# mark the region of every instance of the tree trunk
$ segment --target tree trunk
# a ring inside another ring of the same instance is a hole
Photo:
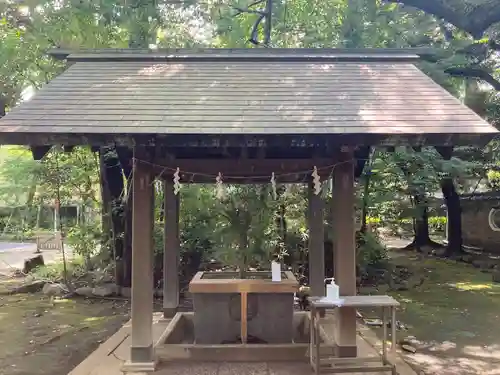
[[[36,219],[35,228],[38,229],[40,228],[41,220],[42,211],[43,207],[43,201],[41,201],[38,203],[37,214]]]
[[[164,223],[165,217],[165,196],[163,188],[161,194],[160,192],[159,203],[159,222]]]
[[[23,229],[26,223],[28,227],[31,227],[33,223],[33,217],[32,213],[33,203],[35,197],[37,185],[35,179],[33,179],[33,181],[29,188],[27,200],[25,209],[23,213],[22,221],[22,225]]]
[[[444,254],[446,257],[463,253],[461,213],[461,209],[460,198],[456,190],[453,179],[452,177],[446,177],[441,180],[441,188],[446,205],[448,220],[448,242],[446,250]],[[436,149],[445,160],[450,160],[453,152],[453,147],[436,147]]]
[[[106,185],[100,189],[108,189],[111,202],[112,245],[113,253],[116,264],[115,276],[117,285],[124,286],[124,264],[123,260],[124,254],[124,210],[122,198],[122,194],[124,189],[123,176],[122,170],[115,148],[111,147],[102,147],[100,151],[104,168],[103,173],[103,183]]]
[[[429,227],[428,214],[428,207],[424,197],[420,194],[413,195],[413,200],[416,212],[414,216],[414,238],[412,242],[404,248],[407,249],[414,249],[421,252],[424,247],[430,247],[434,248],[438,247],[442,247],[442,245],[430,239]]]
[[[422,197],[417,195],[413,198],[415,203],[417,214],[415,217],[415,230],[414,247],[418,250],[416,251],[421,251],[421,248],[431,243],[429,232],[428,215],[428,209],[427,204],[424,203]]]
[[[451,256],[463,253],[461,210],[460,198],[455,188],[454,183],[452,178],[444,178],[441,182],[441,187],[446,205],[448,216],[448,244],[444,256]]]
[[[126,200],[124,203],[122,199],[123,211],[123,223],[124,227],[123,244],[123,277],[121,286],[128,288],[131,288],[132,276],[132,230],[133,208],[133,196],[131,187],[132,185],[132,167],[131,163],[132,159],[132,151],[129,149],[121,147],[117,147],[116,150],[117,156],[121,167],[126,178],[126,187],[122,188],[128,191],[123,191],[122,196],[124,196]]]
[[[408,250],[415,249],[421,253],[423,247],[427,246],[432,247],[442,247],[442,245],[430,239],[428,217],[428,207],[425,201],[425,196],[420,192],[413,190],[413,194],[411,197],[416,213],[414,216],[414,238],[412,242],[404,248]],[[410,180],[410,171],[402,164],[398,165],[409,182]]]
[[[248,229],[245,233],[241,233],[240,237],[239,250],[241,252],[241,256],[239,260],[239,278],[242,279],[246,279],[246,274],[248,261],[247,257],[249,244],[248,243]]]
[[[132,189],[128,189],[127,199],[124,205],[125,206],[124,215],[125,226],[124,237],[124,243],[123,264],[124,268],[123,283],[122,287],[130,288],[132,281],[132,239],[133,197]],[[129,178],[127,184],[127,188],[131,186],[132,182],[132,178]]]
[[[293,267],[295,262],[293,258],[291,253],[287,251],[287,234],[286,207],[286,203],[281,196],[285,193],[285,186],[280,186],[276,188],[277,199],[282,201],[278,206],[276,212],[276,216],[275,223],[277,231],[277,237],[278,242],[275,249],[275,254],[280,254],[284,257],[282,260],[284,264],[289,265]]]
[[[109,257],[111,259],[115,259],[114,252],[114,246],[111,245],[113,229],[111,217],[111,213],[112,201],[105,175],[106,171],[106,165],[104,161],[104,153],[100,151],[99,154],[99,164],[101,192],[102,207],[101,208],[102,231],[103,235],[101,243],[103,249],[107,246],[110,252]],[[77,221],[77,226],[80,218],[78,216]],[[79,210],[79,216],[81,216],[81,210]]]
[[[362,233],[366,233],[367,228],[368,206],[369,194],[371,175],[370,171],[367,171],[369,172],[365,174],[364,179],[363,191],[362,202],[361,225],[360,232]]]

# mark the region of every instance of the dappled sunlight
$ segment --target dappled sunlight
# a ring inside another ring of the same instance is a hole
[[[484,346],[475,346],[469,345],[465,346],[462,350],[463,353],[470,356],[474,356],[479,358],[490,359],[496,359],[500,360],[500,344],[494,344],[496,345]],[[499,366],[500,368],[500,363]]]
[[[466,375],[479,374],[500,375],[500,333],[497,322],[500,316],[500,285],[492,282],[491,275],[469,265],[449,260],[430,258],[415,259],[409,254],[403,254],[392,259],[392,264],[411,268],[413,273],[425,275],[425,281],[420,287],[402,291],[388,292],[402,303],[397,317],[408,329],[399,333],[398,337],[414,336],[417,352],[413,354],[402,352],[406,361],[426,374],[455,375]],[[377,332],[380,338],[382,330],[377,328]]]
[[[65,330],[71,328],[71,325],[67,324],[60,324],[56,327],[60,330]]]
[[[118,78],[111,83],[130,83],[131,81],[140,82],[142,81],[144,77],[171,77],[180,73],[183,71],[185,66],[182,64],[146,64],[146,66],[142,67],[136,72],[134,72],[134,75],[124,76]],[[126,66],[126,64],[122,64],[122,66]]]
[[[399,302],[407,303],[411,303],[415,302],[411,299],[402,297],[399,300]]]
[[[380,78],[381,76],[380,66],[379,66],[372,64],[360,64],[359,66],[360,70],[364,76],[368,75],[372,78]],[[383,67],[386,69],[392,65],[384,64],[383,63]],[[378,69],[374,69],[375,66]]]
[[[495,374],[495,372],[487,372],[491,370],[491,364],[485,361],[465,356],[441,357],[426,353],[417,353],[411,356],[407,356],[406,360],[411,364],[423,369],[424,373],[429,374],[451,375],[474,374],[485,374],[483,373]]]
[[[170,77],[180,73],[185,69],[185,64],[155,64],[143,68],[139,70],[138,74],[142,76],[155,76]]]
[[[107,317],[101,316],[103,317],[88,317],[83,320],[85,322],[93,322],[106,320]]]
[[[19,284],[19,280],[18,279],[12,278],[13,279],[8,279],[2,280],[2,283],[3,285],[14,284],[16,285]]]
[[[455,288],[459,290],[470,291],[485,290],[489,290],[496,289],[500,292],[500,285],[495,285],[491,283],[483,283],[463,282],[460,282],[456,283],[450,283],[446,285],[448,285]]]
[[[75,304],[75,301],[68,299],[54,299],[53,302],[55,304]]]
[[[435,343],[429,347],[429,351],[440,351],[442,352],[450,350],[455,349],[457,348],[457,344],[449,341],[445,341],[441,343]]]
[[[455,375],[477,373],[487,373],[494,374],[494,372],[488,372],[492,367],[491,360],[495,360],[500,359],[500,345],[482,346],[474,346],[470,345],[460,348],[455,342],[445,341],[441,343],[435,342],[423,344],[416,354],[410,355],[406,355],[405,358],[408,362],[421,368],[427,373],[434,374]]]

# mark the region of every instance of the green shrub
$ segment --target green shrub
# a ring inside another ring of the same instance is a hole
[[[102,234],[97,224],[97,223],[88,224],[86,223],[70,229],[67,236],[67,242],[73,248],[74,252],[84,258],[86,263],[87,269],[91,268],[90,260],[92,256],[96,254],[99,248],[101,242]]]
[[[33,277],[36,279],[46,280],[54,282],[60,282],[64,280],[64,266],[63,262],[57,262],[35,268],[32,272]],[[81,257],[80,257],[67,261],[67,270],[69,279],[77,278],[82,275],[86,273],[86,267],[85,263]]]
[[[368,225],[372,227],[380,227],[383,223],[381,218],[379,217],[374,217],[368,216],[366,219],[367,226]]]
[[[444,233],[446,226],[447,222],[447,218],[444,216],[432,216],[428,218],[429,228],[430,233]],[[401,231],[404,233],[413,233],[413,218],[401,218],[396,223],[392,223],[392,227],[394,234]]]
[[[444,233],[446,228],[447,222],[447,217],[443,216],[436,216],[434,217],[430,217],[429,220],[429,229],[431,233],[433,232]]]
[[[389,267],[387,249],[381,242],[376,232],[368,232],[364,233],[358,232],[356,237],[357,253],[357,259],[356,272],[362,284],[368,283],[376,285]]]
[[[365,269],[368,267],[384,267],[387,261],[387,251],[386,247],[382,244],[378,235],[374,232],[370,232],[362,233],[358,232],[356,240],[357,254],[357,264],[360,269]]]

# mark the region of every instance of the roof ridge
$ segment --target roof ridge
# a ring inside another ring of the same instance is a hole
[[[173,61],[240,61],[244,62],[267,61],[292,62],[296,61],[329,62],[345,61],[352,62],[414,62],[420,59],[419,54],[430,53],[421,49],[403,49],[391,48],[387,49],[367,48],[358,49],[332,48],[309,48],[305,49],[289,48],[265,48],[227,49],[208,48],[202,49],[188,49],[181,48],[177,49],[152,50],[144,49],[91,49],[75,51],[60,49],[54,49],[49,51],[50,56],[71,61],[162,61],[166,62]]]

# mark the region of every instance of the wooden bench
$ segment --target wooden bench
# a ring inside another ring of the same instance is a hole
[[[53,250],[62,251],[62,237],[60,231],[55,233],[46,233],[40,234],[36,236],[36,248],[37,246],[36,252],[39,253],[43,250]]]

